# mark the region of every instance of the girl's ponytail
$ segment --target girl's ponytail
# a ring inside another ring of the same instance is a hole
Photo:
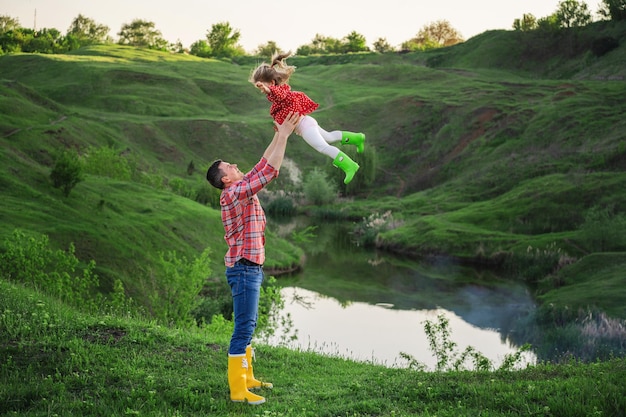
[[[286,63],[283,61],[291,55],[290,51],[289,53],[276,54],[272,56],[272,60],[271,67],[277,66],[282,67],[280,68],[286,67]]]

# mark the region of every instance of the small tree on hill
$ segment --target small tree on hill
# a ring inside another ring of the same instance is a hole
[[[575,0],[564,0],[559,3],[558,8],[555,14],[558,23],[560,27],[568,28],[575,27],[581,27],[591,23],[592,19],[591,14],[586,3]]]
[[[626,0],[602,0],[601,4],[600,2],[598,13],[602,18],[610,20],[626,20]]]
[[[55,188],[61,188],[65,197],[68,197],[72,190],[79,182],[83,180],[83,167],[77,153],[73,151],[64,151],[59,155],[51,172],[50,177]]]
[[[423,26],[415,37],[407,41],[402,44],[402,49],[413,50],[425,50],[453,45],[463,41],[462,35],[455,29],[451,25],[447,20],[440,20]]]
[[[135,19],[129,24],[124,24],[118,34],[119,38],[118,44],[140,47],[145,47],[158,50],[167,50],[167,42],[163,39],[160,31],[155,28],[155,23],[139,19]]]
[[[7,15],[0,15],[0,35],[1,35],[7,32],[20,28],[19,20],[17,18],[13,18]]]
[[[308,201],[316,205],[320,205],[327,204],[335,200],[337,195],[337,190],[334,182],[330,181],[325,173],[320,168],[316,168],[307,174],[307,175],[303,183],[303,191],[305,196]]]
[[[238,43],[241,35],[239,30],[232,28],[228,22],[224,22],[212,25],[211,31],[207,34],[207,38],[211,51],[212,56],[219,57],[231,57],[244,55],[244,50]]]
[[[79,14],[72,22],[67,32],[67,37],[71,37],[75,39],[79,46],[81,46],[98,43],[105,43],[108,39],[109,41],[108,34],[110,30],[108,26],[99,24],[92,19]]]
[[[366,45],[366,38],[362,35],[354,31],[353,31],[344,38],[342,43],[343,45],[342,52],[346,53],[351,52],[360,52],[367,51],[370,49]]]
[[[530,14],[523,14],[523,17],[520,19],[515,19],[513,25],[513,29],[520,31],[525,31],[523,32],[530,31],[536,29],[538,25],[537,20],[534,15]]]
[[[394,49],[388,42],[385,38],[379,38],[374,42],[373,46],[375,51],[380,53],[384,53],[393,51]]]
[[[189,53],[196,56],[200,57],[207,58],[212,56],[212,51],[207,41],[203,40],[198,40],[191,45]]]
[[[278,47],[276,41],[269,41],[265,44],[259,45],[256,51],[256,55],[258,56],[267,58],[269,61],[274,53],[285,53],[282,49]]]

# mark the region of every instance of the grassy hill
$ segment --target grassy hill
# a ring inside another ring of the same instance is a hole
[[[626,229],[626,101],[626,25],[600,22],[578,31],[546,37],[507,31],[490,31],[450,48],[421,53],[294,57],[293,88],[306,91],[321,105],[315,116],[324,128],[365,131],[369,145],[363,155],[352,154],[364,168],[334,206],[302,210],[332,212],[356,221],[377,216],[385,221],[357,223],[381,249],[421,256],[432,255],[501,266],[536,286],[538,299],[547,306],[537,320],[560,324],[581,312],[599,311],[624,320]],[[207,165],[217,157],[251,168],[273,135],[267,101],[246,80],[259,59],[248,57],[230,62],[107,45],[86,48],[67,55],[8,55],[0,57],[0,252],[8,249],[15,228],[31,236],[49,235],[51,246],[64,250],[74,243],[76,256],[84,265],[94,259],[103,292],[111,293],[119,279],[126,294],[150,311],[154,299],[169,291],[161,255],[175,250],[184,266],[208,249],[210,256],[209,279],[222,282],[225,245],[214,193],[203,178]],[[224,371],[228,324],[219,322],[202,329],[164,328],[152,321],[113,314],[91,315],[45,294],[9,281],[0,279],[0,350],[4,359],[0,367],[0,415],[258,415],[259,410],[228,402]],[[274,376],[277,388],[263,412],[269,415],[574,415],[624,415],[624,359],[587,364],[542,365],[520,372],[420,373],[271,348],[264,370]],[[50,173],[61,150],[75,150],[87,162],[104,149],[112,149],[117,161],[131,171],[127,178],[112,168],[89,172],[67,197],[51,186]],[[297,190],[289,174],[324,167],[336,181],[341,175],[295,135],[288,146],[288,165],[271,190]],[[268,268],[289,268],[299,263],[302,250],[268,231]],[[618,40],[620,46],[599,57],[590,52],[594,41],[608,35]],[[587,331],[613,332],[599,325]]]
[[[357,198],[352,204],[340,204],[344,215],[355,219],[390,211],[396,220],[391,230],[381,230],[377,241],[380,247],[404,253],[445,255],[479,262],[501,261],[504,253],[516,265],[527,263],[526,248],[553,249],[552,256],[577,259],[599,250],[625,251],[626,243],[620,236],[599,249],[590,235],[588,212],[605,210],[605,224],[621,231],[626,197],[624,187],[626,160],[624,67],[626,46],[624,23],[597,23],[575,33],[541,38],[531,33],[490,31],[450,48],[421,53],[399,54],[367,54],[293,58],[292,63],[299,67],[292,86],[306,91],[321,104],[315,116],[325,128],[365,131],[369,140],[365,155],[355,156],[364,168],[375,169],[375,179],[358,176],[344,192]],[[0,120],[3,201],[0,207],[0,236],[7,236],[16,228],[49,235],[53,243],[64,248],[74,241],[79,259],[95,260],[106,287],[119,277],[133,297],[140,297],[155,263],[156,252],[175,250],[190,259],[209,246],[217,277],[224,248],[217,211],[183,197],[211,192],[203,178],[206,166],[217,157],[251,167],[272,136],[267,100],[246,81],[258,58],[228,62],[110,45],[85,48],[68,55],[9,55],[1,57]],[[50,186],[49,173],[60,150],[75,149],[83,156],[101,147],[110,147],[132,163],[133,180],[89,174],[66,199]],[[315,167],[324,167],[335,180],[341,176],[329,161],[294,136],[287,151],[290,162],[305,174]],[[270,235],[269,266],[286,267],[298,263],[300,250]],[[608,35],[620,40],[620,46],[598,58],[589,52],[593,40]],[[273,188],[293,187],[284,174]]]
[[[626,359],[584,364],[572,362],[558,365],[544,364],[517,371],[479,372],[427,372],[358,363],[339,357],[325,357],[314,353],[262,346],[258,349],[254,375],[272,381],[275,389],[261,391],[268,402],[257,407],[229,401],[226,376],[227,330],[216,325],[203,329],[171,329],[141,319],[106,315],[93,316],[81,313],[43,294],[0,280],[0,323],[4,338],[0,340],[0,414],[26,416],[56,415],[61,416],[253,416],[266,415],[281,417],[382,416],[509,416],[514,415],[623,416],[626,405],[624,391],[626,376]]]

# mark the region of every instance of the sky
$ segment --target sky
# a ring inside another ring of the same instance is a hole
[[[296,51],[298,47],[311,43],[316,34],[340,40],[354,31],[364,36],[369,47],[380,38],[385,38],[390,45],[397,48],[402,43],[412,38],[426,25],[439,20],[447,20],[466,40],[485,31],[499,29],[512,30],[513,21],[528,12],[538,18],[547,16],[556,11],[560,0],[383,0],[370,2],[365,0],[265,1],[240,0],[11,0],[0,0],[0,14],[19,19],[21,26],[29,28],[55,28],[65,35],[72,21],[80,14],[110,28],[110,35],[116,41],[121,27],[135,19],[151,21],[168,42],[181,41],[185,48],[198,40],[204,40],[214,24],[227,22],[235,30],[240,32],[240,43],[247,52],[253,52],[261,45],[273,40],[280,49]],[[588,6],[595,17],[599,1],[586,0]]]

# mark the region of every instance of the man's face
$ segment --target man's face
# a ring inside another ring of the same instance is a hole
[[[238,168],[237,164],[231,164],[224,161],[220,163],[220,169],[224,174],[222,181],[225,185],[229,185],[242,179],[244,175]]]

